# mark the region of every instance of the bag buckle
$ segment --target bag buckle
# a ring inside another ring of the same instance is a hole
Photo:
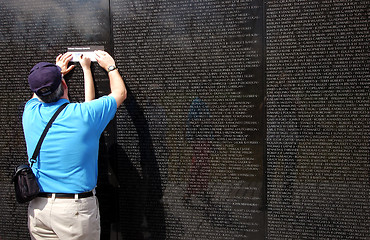
[[[33,164],[37,162],[37,160],[36,159],[32,159],[31,157],[30,161],[31,163],[30,167],[32,168]]]

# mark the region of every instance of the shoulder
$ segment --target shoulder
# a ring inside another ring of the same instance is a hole
[[[31,98],[30,100],[26,102],[25,107],[26,108],[28,108],[40,105],[43,103],[37,98]]]
[[[93,118],[99,116],[106,115],[110,116],[115,114],[117,108],[117,104],[114,98],[110,96],[104,96],[99,98],[88,102],[78,103],[73,103],[69,104],[68,109],[68,111],[72,111],[74,115],[84,115],[82,116],[87,117],[89,116]]]
[[[80,115],[84,121],[90,125],[95,127],[98,132],[101,133],[109,122],[114,116],[116,112],[117,108],[117,104],[114,98],[110,96],[104,96],[97,99],[87,102],[82,103],[78,103],[74,106],[71,106],[73,110],[74,114]]]
[[[33,98],[28,101],[27,101],[25,105],[24,104],[23,115],[25,115],[30,114],[36,110],[36,111],[40,111],[42,104],[42,102],[38,100],[40,99],[34,98]]]
[[[110,104],[115,104],[115,102],[116,102],[114,97],[113,96],[105,95],[107,96],[103,96],[99,98],[92,101],[92,102],[95,101],[99,101],[106,102]]]
[[[88,102],[82,103],[82,106],[89,108],[98,108],[111,109],[115,109],[117,108],[117,104],[113,96],[103,96],[101,97]]]

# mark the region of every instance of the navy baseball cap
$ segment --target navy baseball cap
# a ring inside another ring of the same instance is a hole
[[[52,93],[57,89],[60,84],[62,79],[61,68],[53,63],[44,62],[40,62],[33,67],[30,72],[28,79],[29,85],[31,90],[39,96],[46,96]]]

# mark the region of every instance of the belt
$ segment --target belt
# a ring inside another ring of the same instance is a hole
[[[75,199],[77,194],[77,197],[80,198],[85,198],[90,197],[94,195],[92,191],[88,192],[87,192],[76,194],[68,193],[52,193],[42,192],[38,194],[38,197],[51,198],[53,197],[53,194],[55,194],[55,198],[62,198]]]

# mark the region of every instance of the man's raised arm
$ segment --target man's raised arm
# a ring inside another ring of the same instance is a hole
[[[95,51],[96,57],[96,59],[100,66],[108,72],[108,76],[110,81],[110,86],[111,92],[109,95],[114,97],[117,103],[117,108],[121,105],[126,98],[127,94],[127,91],[125,85],[121,76],[117,68],[116,67],[114,59],[110,56],[107,52],[99,50],[100,51]]]
[[[79,58],[79,61],[81,66],[83,70],[84,78],[85,98],[85,102],[87,102],[92,101],[95,97],[95,90],[92,73],[91,70],[91,59],[83,55],[82,54]]]

